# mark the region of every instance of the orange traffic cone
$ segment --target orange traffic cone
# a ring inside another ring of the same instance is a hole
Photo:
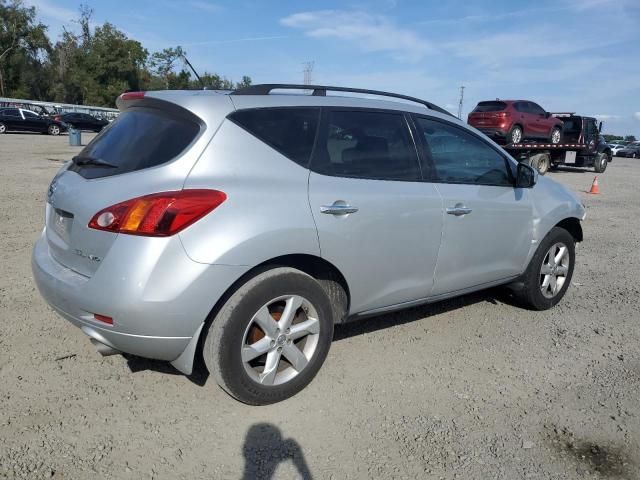
[[[587,193],[594,194],[600,194],[598,182],[598,177],[596,176],[593,181],[590,191]]]

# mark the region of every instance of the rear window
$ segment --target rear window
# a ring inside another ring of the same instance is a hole
[[[485,112],[493,112],[505,110],[507,105],[503,102],[497,101],[487,101],[485,102],[481,102],[477,105],[473,111],[478,113]]]
[[[200,130],[200,125],[193,119],[175,115],[157,109],[145,108],[133,108],[120,114],[117,119],[89,143],[78,156],[83,158],[92,158],[113,165],[113,167],[94,165],[82,165],[72,164],[69,170],[77,172],[86,179],[98,178],[132,172],[161,165],[179,156],[196,137]]]
[[[232,121],[294,162],[304,167],[308,166],[318,126],[320,109],[312,108],[285,107],[283,108],[265,108],[236,111],[228,117]]]

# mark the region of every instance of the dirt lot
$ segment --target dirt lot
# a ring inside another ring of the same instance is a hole
[[[314,382],[295,398],[270,407],[248,407],[231,399],[201,372],[188,379],[163,363],[119,356],[101,358],[83,334],[49,310],[34,287],[30,267],[30,250],[42,227],[46,187],[57,169],[75,150],[67,145],[67,138],[36,135],[2,135],[0,145],[0,478],[116,479],[361,478],[507,479],[640,478],[640,216],[640,160],[617,159],[600,178],[601,196],[586,195],[594,174],[580,171],[553,172],[549,175],[579,191],[587,206],[584,243],[579,246],[574,282],[563,302],[550,312],[534,313],[516,307],[502,290],[492,290],[451,301],[380,317],[338,329],[329,357]]]

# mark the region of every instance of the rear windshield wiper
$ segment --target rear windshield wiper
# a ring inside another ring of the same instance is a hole
[[[79,166],[96,166],[112,168],[118,168],[118,166],[101,159],[88,156],[82,156],[78,155],[73,157],[72,160],[73,163]]]

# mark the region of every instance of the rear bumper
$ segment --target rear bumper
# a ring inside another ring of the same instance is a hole
[[[153,261],[149,261],[149,255],[135,254],[137,243],[139,251],[149,239],[123,236],[118,238],[94,275],[90,278],[79,274],[60,264],[51,256],[44,232],[34,247],[32,258],[32,271],[38,289],[49,305],[59,314],[92,338],[119,351],[148,358],[171,361],[181,356],[217,301],[232,283],[247,271],[248,267],[197,264],[187,257],[177,237],[164,239],[159,249],[155,248]],[[113,317],[113,326],[94,319],[94,313]],[[143,257],[137,262],[135,257]]]
[[[497,128],[492,128],[474,127],[478,130],[484,134],[491,138],[501,139],[505,139],[507,135],[508,132],[501,130],[503,129]]]

